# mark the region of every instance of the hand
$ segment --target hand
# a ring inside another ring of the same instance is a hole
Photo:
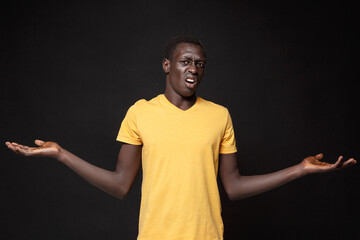
[[[343,157],[344,156],[339,156],[338,160],[333,164],[325,162],[319,161],[323,158],[323,154],[321,153],[314,156],[310,156],[304,159],[301,163],[303,165],[304,169],[307,173],[321,173],[330,171],[335,170],[342,169],[357,163],[357,161],[353,158],[351,158],[345,161],[342,161]]]
[[[13,142],[12,143],[8,142],[5,143],[9,149],[20,155],[25,156],[49,157],[57,158],[59,155],[61,148],[57,143],[53,142],[45,142],[41,140],[35,140],[35,144],[40,147],[31,147],[23,145]]]

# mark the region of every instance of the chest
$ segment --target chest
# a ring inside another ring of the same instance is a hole
[[[218,116],[211,114],[196,113],[188,114],[175,114],[153,111],[155,112],[150,112],[138,119],[138,125],[140,136],[142,140],[144,148],[151,147],[169,148],[174,147],[181,149],[195,149],[200,150],[206,148],[215,148],[219,145],[224,133],[225,125],[223,120]]]

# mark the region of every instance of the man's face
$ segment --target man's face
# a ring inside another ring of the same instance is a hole
[[[169,93],[178,95],[186,98],[191,97],[195,94],[196,90],[202,79],[204,71],[206,60],[204,52],[201,47],[195,44],[187,43],[179,43],[176,48],[173,55],[172,60],[164,59],[163,64],[163,70],[167,73],[166,84],[166,91]]]

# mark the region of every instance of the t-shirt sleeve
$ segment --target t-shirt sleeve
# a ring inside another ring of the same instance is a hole
[[[235,136],[232,122],[231,117],[228,111],[227,112],[227,117],[225,129],[223,137],[220,144],[220,149],[219,153],[222,154],[228,154],[237,152]]]
[[[116,140],[122,142],[135,145],[142,145],[141,136],[140,138],[139,131],[137,125],[136,113],[136,109],[135,105],[134,105],[129,108],[129,109],[122,123]]]

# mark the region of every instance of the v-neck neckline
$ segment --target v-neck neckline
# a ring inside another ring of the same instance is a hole
[[[176,106],[168,100],[164,94],[160,94],[159,97],[161,101],[162,102],[169,107],[179,112],[185,113],[190,112],[197,108],[197,107],[199,103],[200,97],[196,97],[196,100],[194,104],[189,108],[185,110],[182,109]]]

